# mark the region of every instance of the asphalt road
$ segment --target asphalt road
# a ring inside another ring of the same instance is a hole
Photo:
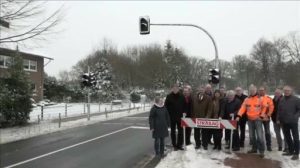
[[[142,167],[153,157],[153,139],[151,138],[151,134],[148,128],[148,113],[144,113],[138,115],[112,120],[91,125],[74,128],[66,130],[19,141],[6,144],[0,145],[0,167],[41,168],[55,167],[66,168],[127,168]]]

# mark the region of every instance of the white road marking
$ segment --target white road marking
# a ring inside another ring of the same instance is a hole
[[[76,143],[76,144],[59,149],[42,155],[36,157],[20,162],[4,167],[5,168],[10,168],[14,167],[30,162],[47,156],[52,155],[59,152],[81,145],[97,140],[114,134],[130,129],[132,127],[128,127],[121,129],[110,133],[93,138],[85,141],[79,142],[81,143]]]
[[[145,129],[150,130],[150,128],[148,127],[136,126],[132,126],[129,128],[136,129]]]

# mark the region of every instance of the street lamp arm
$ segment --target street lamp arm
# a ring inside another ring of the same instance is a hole
[[[219,69],[219,61],[217,45],[214,39],[210,33],[205,29],[197,25],[191,24],[160,24],[150,23],[150,25],[155,26],[179,26],[194,27],[199,29],[206,33],[212,41],[214,46],[215,54],[215,67]]]

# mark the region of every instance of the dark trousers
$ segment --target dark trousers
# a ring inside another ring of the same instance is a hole
[[[182,129],[180,121],[171,121],[171,139],[173,147],[182,147],[183,143],[183,127]],[[177,133],[176,135],[176,131],[177,129]]]
[[[154,145],[154,150],[155,148],[156,155],[160,155],[158,154],[163,155],[164,153],[164,149],[165,143],[164,142],[164,138],[155,138]]]
[[[244,144],[245,138],[245,131],[247,120],[241,120],[238,125],[239,127],[240,137],[239,135],[240,144]]]
[[[203,128],[202,129],[202,145],[203,147],[207,147],[208,145],[209,140],[210,142],[211,136],[211,129]]]
[[[231,141],[230,140],[231,131],[227,129],[225,129],[225,141],[227,142]]]
[[[186,129],[186,139],[185,137],[186,141],[186,144],[190,144],[191,143],[190,139],[191,133],[191,128],[189,127],[184,128]]]
[[[271,139],[270,124],[270,120],[268,121],[263,121],[264,133],[265,133],[266,145],[267,147],[271,147]]]
[[[279,148],[282,148],[283,146],[283,141],[284,143],[284,149],[288,149],[288,146],[286,142],[286,139],[284,139],[284,142],[281,135],[282,126],[273,121],[274,131],[276,135],[276,137],[277,143]]]
[[[239,132],[238,128],[234,130],[233,129],[233,133],[232,148],[235,149],[239,149],[240,147],[240,143]]]
[[[218,148],[221,148],[221,143],[223,131],[222,129],[214,129],[213,132],[213,136],[214,146]]]
[[[201,145],[201,128],[194,128],[194,137],[197,148],[198,147],[202,146]]]
[[[298,123],[286,123],[288,124],[283,124],[283,130],[284,136],[288,145],[289,151],[290,152],[296,155],[299,155],[299,136]],[[292,138],[291,136],[293,136],[293,140]]]

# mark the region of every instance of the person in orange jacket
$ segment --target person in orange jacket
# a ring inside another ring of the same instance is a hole
[[[268,151],[272,151],[271,144],[271,140],[270,123],[270,119],[274,110],[274,106],[272,98],[266,95],[266,88],[263,86],[262,85],[259,89],[259,96],[262,100],[267,106],[266,107],[266,114],[263,120],[263,124],[265,135],[267,149]]]
[[[238,122],[245,112],[246,114],[248,119],[248,123],[250,140],[252,143],[252,149],[247,152],[250,153],[257,153],[257,150],[259,150],[260,156],[262,158],[264,157],[265,145],[264,147],[263,126],[263,119],[265,118],[266,108],[267,106],[264,101],[261,100],[257,94],[257,87],[254,85],[250,85],[249,90],[249,95],[244,101],[240,109],[236,118]]]

